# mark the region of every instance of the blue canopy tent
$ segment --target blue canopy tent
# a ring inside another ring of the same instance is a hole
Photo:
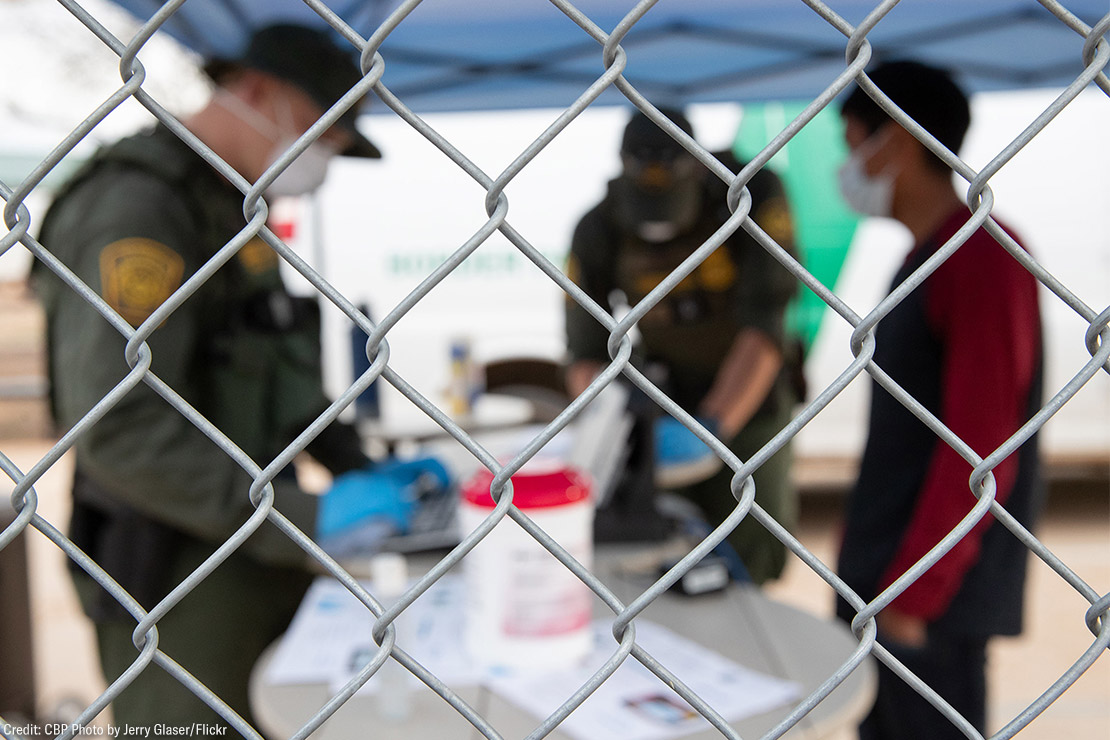
[[[383,81],[406,105],[418,112],[553,107],[566,106],[603,72],[602,46],[549,0],[488,0],[478,3],[455,0],[424,0],[388,35],[380,49],[386,64]],[[625,77],[651,100],[669,103],[813,99],[843,70],[847,37],[800,0],[660,0],[632,28],[621,44],[629,56]],[[1084,38],[1034,0],[905,0],[893,8],[868,35],[876,56],[910,57],[954,68],[970,91],[1068,85],[1082,71]],[[301,0],[187,0],[161,28],[203,56],[234,56],[254,27],[285,19],[323,25],[320,15]],[[325,0],[327,7],[365,39],[399,6],[398,0]],[[579,0],[573,4],[603,32],[608,34],[635,6],[634,0]],[[1062,4],[1081,23],[1093,28],[1110,9],[1105,0],[1063,0]],[[856,25],[878,4],[877,0],[829,0],[828,5],[849,24]],[[113,0],[145,21],[163,6],[162,0]],[[609,89],[598,102],[624,103],[620,91]]]
[[[549,0],[423,0],[386,36],[379,49],[385,63],[382,83],[416,113],[569,107],[604,71],[603,47],[597,36],[612,32],[637,5],[636,0],[574,0],[573,4],[598,30],[592,35]],[[631,28],[620,44],[628,56],[623,76],[651,102],[675,106],[723,101],[745,103],[745,114],[734,150],[749,159],[777,134],[779,127],[827,88],[845,68],[848,36],[800,0],[659,0]],[[1106,0],[1063,0],[1062,6],[1074,16],[1065,23],[1036,0],[904,0],[892,8],[867,35],[874,58],[913,58],[953,69],[968,92],[1067,86],[1084,70],[1084,34],[1110,12]],[[834,287],[858,221],[835,196],[835,171],[841,147],[834,111],[828,109],[788,143],[786,155],[769,163],[783,179],[794,207],[798,238],[809,270],[826,285]],[[302,0],[187,0],[161,28],[203,57],[232,57],[245,44],[251,29],[282,20],[324,25],[322,17]],[[400,0],[325,0],[327,7],[363,38],[367,38],[399,8]],[[808,345],[815,336],[826,305],[815,295],[805,290],[794,308],[793,325]],[[827,5],[852,27],[861,23],[880,0],[828,0]],[[145,21],[163,6],[162,0],[113,0]],[[628,104],[622,92],[611,85],[595,104]],[[766,101],[788,101],[771,120],[760,113]],[[369,113],[389,113],[386,105],[370,105]],[[791,169],[786,161],[805,163]]]

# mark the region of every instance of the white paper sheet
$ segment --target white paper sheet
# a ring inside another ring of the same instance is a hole
[[[707,729],[711,725],[656,676],[630,655],[615,673],[560,725],[560,730],[582,740],[604,737],[619,737],[623,740],[664,740]],[[636,620],[636,641],[730,723],[778,707],[800,696],[800,684],[750,670],[668,629],[647,621]],[[617,649],[610,621],[595,621],[595,651],[579,668],[541,674],[514,671],[487,677],[486,682],[498,694],[541,719],[551,714],[589,679]]]
[[[365,629],[369,631],[374,616],[336,580],[329,578],[317,578],[309,588],[267,668],[266,681],[274,685],[328,682],[336,667],[349,659],[353,636]]]
[[[378,649],[372,635],[375,616],[338,581],[323,576],[314,582],[305,597],[269,666],[267,680],[275,684],[306,683],[326,683],[336,692],[369,662]],[[442,680],[453,686],[477,684],[481,677],[460,647],[462,635],[462,579],[457,576],[446,576],[436,583],[396,620],[399,645]],[[376,690],[374,676],[363,687],[364,692]],[[411,682],[416,686],[420,681],[410,675]],[[363,584],[372,593],[372,584]]]

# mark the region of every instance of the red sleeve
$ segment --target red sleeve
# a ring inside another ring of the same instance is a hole
[[[943,345],[940,421],[984,459],[1011,437],[1024,422],[1028,393],[1039,361],[1040,329],[1036,280],[986,232],[980,229],[924,283],[927,319]],[[974,468],[946,443],[938,442],[921,488],[912,519],[881,583],[884,588],[917,562],[967,515],[977,501],[968,482]],[[965,575],[977,560],[983,535],[995,518],[988,512],[960,542],[893,602],[899,611],[933,621],[943,614],[958,591]],[[1004,505],[1015,481],[1017,462],[1015,453],[994,468],[997,501]]]

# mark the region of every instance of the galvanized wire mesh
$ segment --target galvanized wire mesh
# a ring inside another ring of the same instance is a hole
[[[361,52],[363,79],[255,182],[248,182],[211,151],[144,89],[144,70],[136,54],[182,2],[168,2],[133,38],[117,39],[75,0],[58,1],[120,59],[120,88],[87,116],[22,183],[0,183],[7,232],[0,240],[0,254],[20,243],[127,339],[126,360],[133,370],[29,470],[20,470],[0,452],[0,466],[15,485],[12,499],[19,516],[0,533],[0,550],[28,528],[37,529],[122,604],[135,619],[134,641],[142,649],[134,664],[58,736],[68,739],[99,714],[140,672],[160,666],[207,703],[246,738],[261,735],[158,648],[158,622],[268,519],[373,612],[380,648],[359,673],[294,736],[306,738],[389,660],[396,660],[419,677],[486,737],[501,737],[482,714],[413,659],[396,640],[395,619],[482,540],[502,517],[512,518],[582,580],[615,615],[613,657],[555,713],[537,724],[530,737],[547,736],[626,660],[640,661],[709,720],[722,737],[738,737],[727,721],[635,642],[636,618],[747,516],[758,520],[859,612],[852,626],[860,648],[812,694],[798,703],[766,737],[781,737],[872,655],[911,683],[971,739],[980,735],[877,642],[874,617],[985,517],[995,517],[1091,605],[1085,617],[1093,638],[1089,648],[1045,693],[1006,725],[995,737],[1014,737],[1070,686],[1110,646],[1109,597],[1085,582],[994,500],[993,468],[1032,436],[1094,376],[1110,370],[1110,307],[1089,306],[1018,246],[991,218],[994,200],[989,181],[1083,90],[1093,85],[1110,95],[1105,69],[1110,49],[1103,37],[1110,25],[1110,14],[1093,29],[1068,12],[1066,3],[1040,2],[1074,33],[1084,70],[1026,130],[981,170],[973,169],[895,107],[870,82],[864,72],[873,56],[868,36],[897,2],[882,2],[856,27],[818,0],[803,3],[844,37],[844,70],[740,172],[733,173],[667,119],[623,76],[628,61],[620,42],[655,3],[641,1],[616,28],[602,29],[567,0],[550,0],[594,42],[605,69],[503,172],[487,173],[418,116],[382,81],[390,60],[378,52],[384,40],[421,2],[406,1],[366,40],[315,0],[306,2]],[[1000,448],[982,458],[873,363],[875,326],[963,243],[955,238],[871,311],[862,317],[770,237],[750,217],[751,198],[745,183],[853,82],[861,85],[891,115],[948,164],[967,184],[967,201],[974,211],[970,226],[986,228],[1039,282],[1090,326],[1085,335],[1091,360]],[[594,302],[512,225],[505,188],[603,92],[614,88],[645,112],[728,187],[731,218],[643,301],[618,320]],[[852,328],[853,361],[829,387],[817,389],[812,400],[756,456],[742,461],[632,365],[630,331],[648,311],[736,231],[744,229]],[[706,442],[733,472],[734,514],[669,571],[627,605],[513,504],[510,477],[531,459],[607,385],[622,375]],[[869,604],[852,592],[831,569],[754,502],[753,472],[790,441],[855,379],[868,373],[976,469],[969,485],[979,503],[939,545]],[[499,461],[442,409],[390,366],[389,334],[403,316],[497,232],[609,330],[612,361],[591,386],[510,461]],[[373,94],[485,190],[486,222],[401,302],[375,323],[267,227],[268,207],[263,195],[270,183],[353,103]],[[493,490],[501,496],[492,515],[388,608],[274,507],[273,478],[379,377],[389,383],[495,474]],[[247,242],[258,235],[328,301],[370,336],[365,348],[372,366],[274,460],[253,460],[151,371],[150,335]],[[118,105],[134,98],[193,148],[242,192],[246,226],[136,329],[31,235],[33,223],[24,202],[54,167]],[[35,483],[131,389],[143,383],[151,387],[253,478],[248,495],[257,512],[200,567],[148,613],[67,537],[60,524],[41,517]]]

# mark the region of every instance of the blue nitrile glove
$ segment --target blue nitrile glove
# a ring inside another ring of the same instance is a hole
[[[654,432],[655,457],[657,465],[666,466],[693,462],[714,455],[713,451],[687,427],[679,421],[669,416],[663,416],[655,421]],[[698,419],[699,423],[711,433],[715,433],[716,424],[710,419]]]
[[[416,503],[422,492],[448,486],[449,479],[447,469],[434,457],[406,461],[391,459],[367,468],[348,472],[337,477],[332,486],[323,496],[318,507],[316,535],[327,538],[371,520],[386,524],[396,533],[406,532]]]

